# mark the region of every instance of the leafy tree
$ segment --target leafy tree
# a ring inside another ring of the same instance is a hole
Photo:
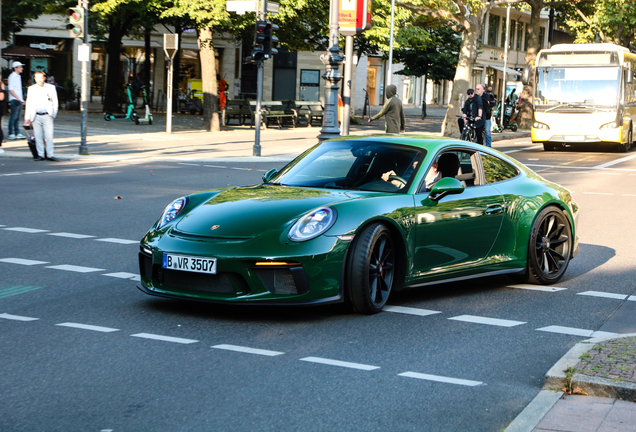
[[[441,25],[434,28],[409,27],[407,31],[399,32],[398,37],[402,46],[394,51],[394,58],[404,64],[405,68],[395,74],[411,76],[425,76],[424,95],[426,95],[426,83],[429,79],[438,84],[445,80],[453,79],[458,60],[458,56],[461,45],[461,36],[450,27],[445,25]],[[426,118],[426,102],[423,98],[422,111],[422,118]]]
[[[1,32],[2,30],[1,38],[5,41],[10,41],[13,34],[21,31],[29,20],[36,19],[47,10],[48,4],[40,0],[16,0],[12,1],[2,1]]]

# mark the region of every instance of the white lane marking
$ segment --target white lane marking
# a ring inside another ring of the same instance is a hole
[[[112,273],[104,274],[101,276],[106,276],[118,278],[123,279],[132,279],[139,276],[133,273],[123,272],[115,272],[117,273]]]
[[[195,166],[202,166],[199,164],[183,163],[177,163],[180,165]]]
[[[603,169],[623,162],[636,158],[636,153],[632,155],[628,156],[612,161],[594,167],[594,169]]]
[[[636,301],[636,296],[633,295],[629,297],[626,299],[629,301]]]
[[[67,322],[65,323],[56,324],[56,326],[60,326],[74,328],[94,331],[107,333],[112,332],[119,331],[119,329],[110,328],[106,327],[75,323]]]
[[[632,197],[636,197],[636,194],[622,194],[622,196]]]
[[[605,298],[616,299],[623,300],[627,298],[627,295],[610,293],[594,291],[587,291],[585,292],[577,293],[577,295],[589,296]]]
[[[458,316],[449,318],[447,319],[451,320],[490,325],[506,327],[511,327],[519,325],[526,324],[525,322],[499,319],[467,315]]]
[[[598,337],[613,336],[617,334],[615,333],[603,332],[584,329],[573,328],[560,326],[550,326],[541,328],[535,330],[540,331],[569,335],[587,337]]]
[[[607,193],[593,192],[583,192],[583,194],[596,195],[601,195],[612,196],[615,194],[611,193]]]
[[[580,170],[589,170],[587,171],[606,169],[606,170],[624,172],[631,172],[636,171],[635,169],[619,168],[606,168],[578,166],[557,165],[553,165],[535,164],[528,163],[524,165],[529,167],[533,167],[553,169],[558,169],[573,170],[571,169]]]
[[[20,316],[3,313],[4,314],[0,314],[0,318],[11,320],[22,321],[32,321],[39,320],[39,318],[35,318]]]
[[[47,268],[57,269],[59,270],[75,272],[81,273],[85,273],[101,271],[105,271],[105,269],[93,268],[80,266],[68,265],[58,265],[54,266],[47,266]]]
[[[10,228],[3,228],[1,229],[12,231],[22,232],[29,233],[37,233],[48,232],[48,230],[37,229],[21,227],[12,227]]]
[[[136,337],[154,340],[157,340],[177,343],[186,344],[190,344],[199,342],[198,340],[186,339],[160,335],[145,333],[135,334],[131,335],[132,337]]]
[[[301,358],[300,361],[303,361],[316,363],[335,366],[343,367],[362,370],[369,371],[381,368],[380,367],[362,364],[341,361],[330,359],[315,357],[307,357],[305,358]]]
[[[528,285],[510,285],[512,286],[507,286],[507,288],[530,290],[548,292],[556,292],[564,290],[567,290],[567,288],[563,288],[550,286]]]
[[[139,275],[135,275],[134,277],[130,278],[130,280],[137,281],[141,281],[141,276]]]
[[[59,232],[57,233],[49,233],[46,235],[61,237],[79,239],[92,238],[96,236],[88,235],[78,234],[63,232]]]
[[[62,171],[56,170],[46,170],[48,171],[43,171],[43,173],[55,173],[60,172]]]
[[[18,176],[23,174],[21,173],[11,173],[7,174],[3,174],[2,176]]]
[[[425,316],[442,313],[442,312],[423,309],[407,307],[397,306],[385,306],[383,309],[384,311],[391,312],[406,314],[421,316]]]
[[[252,171],[251,169],[247,168],[231,167],[229,168],[235,170]]]
[[[25,172],[21,174],[27,175],[34,174],[39,174],[43,172]]]
[[[502,153],[508,154],[527,150],[530,150],[538,148],[543,148],[543,145],[536,145],[538,146],[533,146],[520,149],[506,151]]]
[[[209,165],[205,165],[205,167],[218,168],[228,168],[225,166],[221,166]]]
[[[4,259],[0,259],[0,262],[30,266],[31,265],[38,265],[50,263],[48,262],[38,261],[34,260],[30,260],[18,258],[2,258]]]
[[[411,372],[405,372],[397,375],[399,376],[439,382],[455,384],[467,386],[474,386],[483,385],[483,382],[453,378],[441,376]]]
[[[595,174],[600,175],[611,175],[618,176],[622,175],[622,173],[606,172],[598,172]]]
[[[101,239],[95,239],[95,241],[107,242],[111,243],[124,244],[138,244],[140,240],[132,240],[113,238],[105,238]]]
[[[240,346],[224,344],[219,344],[221,345],[217,345],[210,347],[212,348],[231,351],[246,353],[267,356],[276,356],[284,354],[283,352],[272,351],[268,350],[258,349]]]

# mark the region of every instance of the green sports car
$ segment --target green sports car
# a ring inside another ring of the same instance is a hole
[[[550,284],[559,281],[578,250],[577,223],[579,209],[568,190],[544,179],[519,162],[491,148],[462,141],[410,135],[352,136],[326,141],[303,153],[278,172],[272,169],[263,176],[263,184],[210,190],[192,194],[174,200],[140,242],[140,290],[157,296],[215,302],[282,305],[344,302],[357,312],[371,314],[381,311],[392,291],[479,277],[506,274],[523,283]]]

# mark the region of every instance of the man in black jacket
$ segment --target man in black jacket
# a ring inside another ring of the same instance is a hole
[[[483,103],[484,109],[484,115],[485,123],[484,127],[485,135],[485,145],[488,147],[492,147],[491,126],[491,122],[492,108],[494,105],[494,100],[489,92],[486,92],[481,84],[477,84],[475,92],[481,97]]]
[[[478,94],[474,94],[474,89],[468,89],[467,93],[469,98],[464,105],[462,117],[465,125],[469,121],[465,118],[470,115],[474,118],[475,122],[476,137],[479,144],[483,144],[483,136],[485,121],[483,117],[484,113],[484,106],[481,98]],[[460,133],[463,128],[463,124],[460,128]]]

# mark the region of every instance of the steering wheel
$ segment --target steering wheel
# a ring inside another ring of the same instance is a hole
[[[396,175],[392,175],[390,176],[389,177],[389,182],[391,182],[394,180],[396,180],[401,183],[401,184],[400,188],[404,187],[407,183],[408,182],[401,177]]]

